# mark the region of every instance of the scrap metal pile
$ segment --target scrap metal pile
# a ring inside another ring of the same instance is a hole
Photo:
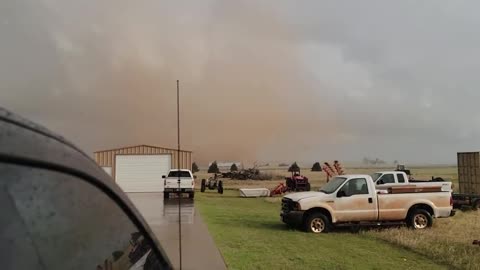
[[[250,168],[248,169],[243,169],[243,170],[224,173],[222,173],[222,178],[226,178],[234,180],[271,180],[273,175],[269,174],[262,173],[256,168]]]

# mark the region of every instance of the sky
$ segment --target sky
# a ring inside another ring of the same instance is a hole
[[[181,136],[183,148],[194,151],[194,159],[203,165],[211,160],[266,161],[295,161],[304,162],[340,160],[346,162],[359,162],[365,157],[415,164],[455,163],[457,151],[476,151],[480,149],[480,112],[477,108],[480,92],[476,89],[480,81],[480,18],[477,14],[480,4],[474,1],[448,1],[444,0],[406,1],[312,1],[225,1],[215,0],[193,1],[113,1],[8,0],[0,2],[0,106],[41,124],[69,139],[90,154],[95,150],[142,144],[176,147],[176,80],[180,80],[181,96]]]

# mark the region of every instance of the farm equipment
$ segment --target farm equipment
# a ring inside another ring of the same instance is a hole
[[[280,183],[279,185],[274,188],[274,189],[270,191],[270,196],[279,195],[287,192],[288,190],[288,188],[284,185],[286,184]]]
[[[335,176],[339,175],[343,175],[344,173],[343,169],[340,163],[336,160],[335,159],[333,166],[333,167],[327,162],[325,162],[322,168],[325,173],[326,173],[327,177],[327,182],[329,182],[329,180]]]
[[[397,167],[395,171],[402,172],[404,172],[408,177],[408,178],[413,180],[411,172],[411,170],[405,168],[407,167],[404,165],[397,164]]]
[[[290,177],[286,177],[285,180],[285,184],[281,183],[276,187],[272,190],[270,192],[270,196],[272,196],[294,191],[296,192],[301,191],[310,191],[311,187],[310,186],[309,179],[306,177],[301,175],[300,173],[300,169],[299,169],[292,171],[292,176]]]
[[[306,177],[301,175],[300,173],[300,169],[296,170],[298,171],[292,171],[292,176],[290,177],[286,177],[286,186],[289,191],[310,191],[310,186],[309,179]]]
[[[201,191],[203,194],[207,188],[210,190],[214,190],[216,189],[218,193],[223,194],[223,181],[219,180],[217,174],[215,174],[214,177],[211,177],[207,179],[209,180],[203,179],[202,178],[201,187]]]

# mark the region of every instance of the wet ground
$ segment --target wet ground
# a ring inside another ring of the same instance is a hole
[[[206,225],[202,220],[198,212],[195,208],[194,201],[183,197],[181,201],[182,247],[183,269],[226,269],[223,259],[207,229]],[[163,199],[163,193],[129,193],[128,196],[139,210],[149,224],[176,269],[179,269],[179,254],[178,201],[177,197],[166,200]]]

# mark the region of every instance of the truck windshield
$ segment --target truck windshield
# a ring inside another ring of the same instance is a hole
[[[187,171],[171,171],[170,173],[169,171],[168,177],[171,178],[175,177],[179,178],[177,177],[186,178],[190,178],[191,176],[189,172]]]
[[[341,177],[336,177],[330,181],[322,187],[319,191],[326,193],[326,194],[330,194],[334,192],[345,182],[347,178]]]
[[[371,176],[374,182],[383,174],[381,173],[373,173]]]

